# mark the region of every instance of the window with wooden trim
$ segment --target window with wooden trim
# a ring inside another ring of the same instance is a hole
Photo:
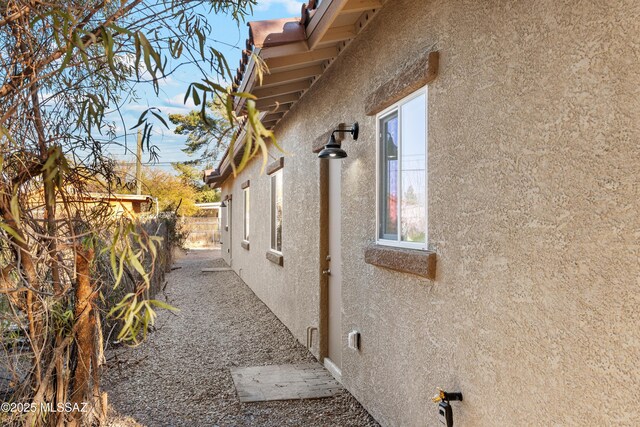
[[[279,169],[270,176],[271,192],[271,242],[270,247],[272,251],[278,252],[282,252],[282,237],[283,203],[283,170]]]
[[[426,249],[428,236],[427,223],[427,142],[427,88],[422,88],[381,112],[377,116],[378,141],[377,156],[378,160],[377,175],[378,188],[377,193],[377,243],[411,248]]]
[[[250,187],[243,188],[243,240],[247,242],[249,241],[250,223]]]

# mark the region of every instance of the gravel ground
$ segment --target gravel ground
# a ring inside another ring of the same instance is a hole
[[[310,362],[316,360],[291,334],[273,314],[233,272],[202,273],[202,267],[225,267],[217,251],[193,251],[175,263],[180,268],[169,274],[166,292],[169,303],[181,310],[175,315],[166,311],[159,313],[156,331],[151,334],[148,341],[136,348],[120,348],[109,352],[110,366],[103,379],[103,388],[108,392],[110,407],[110,427],[149,426],[374,426],[378,425],[355,399],[346,391],[332,398],[251,403],[242,403],[238,400],[229,369],[233,367]]]

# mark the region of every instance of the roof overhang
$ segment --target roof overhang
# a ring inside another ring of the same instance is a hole
[[[89,198],[96,200],[122,201],[142,202],[153,201],[152,196],[148,195],[119,194],[97,193],[89,193]]]
[[[312,1],[303,9],[301,18],[292,18],[250,22],[247,49],[236,75],[237,92],[251,92],[259,98],[257,107],[268,112],[264,122],[267,128],[273,129],[289,110],[319,78],[352,40],[358,35],[384,3],[384,0],[325,0],[321,2]],[[260,82],[258,79],[256,57],[260,58],[269,69]],[[234,105],[237,115],[243,115],[246,98],[236,97]]]
[[[296,102],[312,87],[352,40],[364,29],[386,0],[311,0],[302,9],[301,17],[249,22],[249,36],[233,85],[234,91],[251,93],[257,97],[256,106],[262,113],[261,120],[267,129],[273,130]],[[232,173],[230,161],[241,157],[245,146],[243,138],[238,138],[233,150],[242,150],[232,155],[227,150],[218,168],[205,174],[204,181],[211,186],[217,187]],[[238,116],[244,116],[247,98],[237,96],[234,100],[234,110]],[[264,63],[268,69],[260,80],[259,78],[258,62]]]
[[[140,201],[141,202],[152,201],[153,197],[150,195],[131,195],[117,194],[112,196],[112,198],[118,200]]]
[[[195,206],[200,209],[205,210],[212,210],[219,209],[221,204],[221,202],[204,202],[202,203],[195,203]]]
[[[212,188],[219,188],[224,181],[232,174],[233,170],[232,164],[239,164],[243,156],[246,149],[248,148],[246,143],[247,135],[244,126],[238,134],[233,147],[233,153],[231,153],[231,147],[227,148],[219,165],[218,168],[205,171],[203,181]],[[260,119],[262,120],[266,113],[260,113]]]

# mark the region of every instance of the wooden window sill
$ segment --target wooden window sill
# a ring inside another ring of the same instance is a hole
[[[270,261],[280,266],[283,266],[283,255],[272,251],[267,251],[266,254],[266,258]]]
[[[365,250],[365,263],[389,269],[396,271],[408,273],[420,276],[431,280],[435,280],[436,256],[435,252],[374,244],[369,246]]]
[[[247,241],[242,241],[241,243],[241,247],[247,250],[251,249],[250,248],[250,243]]]

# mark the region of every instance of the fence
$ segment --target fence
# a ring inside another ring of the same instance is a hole
[[[219,246],[220,240],[220,217],[185,217],[180,219],[182,231],[187,235],[184,245],[187,248],[215,248]]]

